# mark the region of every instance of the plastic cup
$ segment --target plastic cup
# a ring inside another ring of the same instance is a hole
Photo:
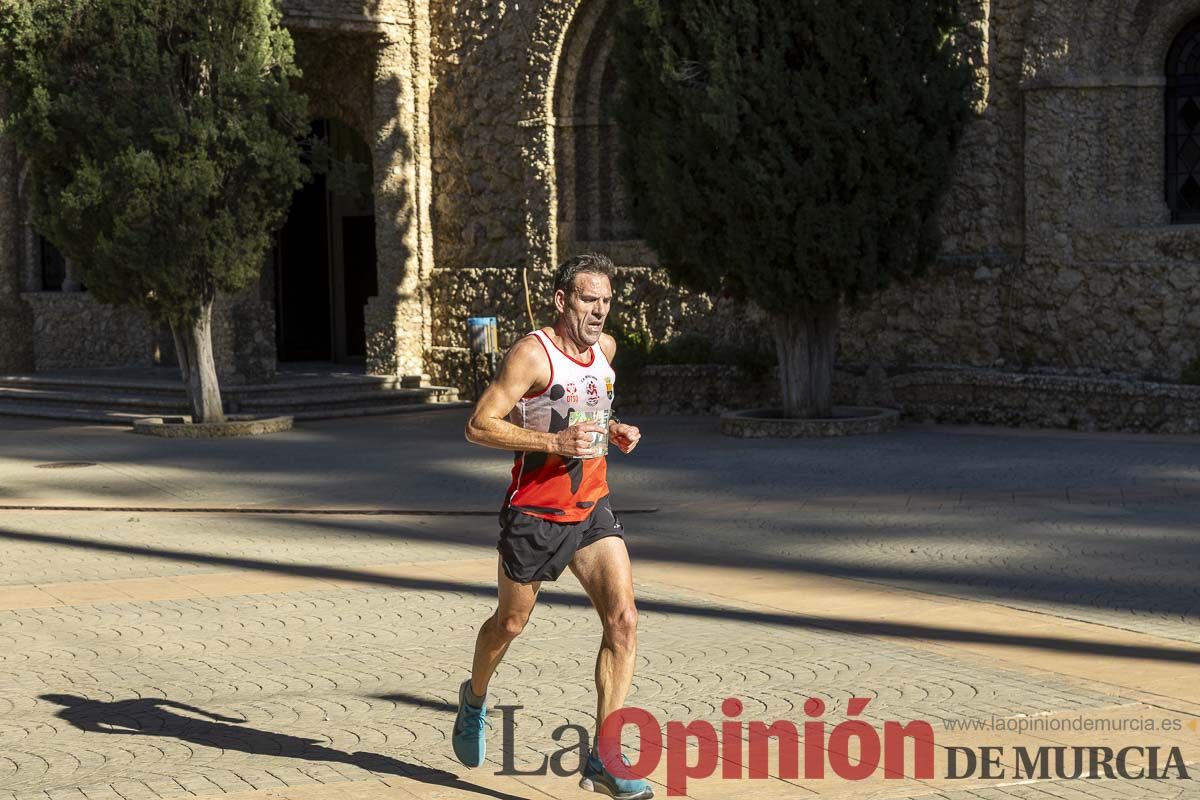
[[[569,412],[568,425],[572,426],[582,422],[591,422],[601,427],[603,432],[590,432],[592,441],[590,454],[579,458],[588,459],[606,456],[608,451],[608,423],[610,415],[609,410],[580,412],[573,410]]]

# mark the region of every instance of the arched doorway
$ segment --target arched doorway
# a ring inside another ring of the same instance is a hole
[[[295,193],[287,221],[277,236],[273,268],[274,274],[277,358],[282,362],[309,361],[355,361],[365,357],[364,308],[368,298],[377,294],[374,208],[370,149],[358,133],[339,120],[317,120],[312,123],[313,147],[304,157],[313,169],[313,179]]]
[[[558,219],[560,259],[576,251],[590,249],[611,250],[611,242],[629,240],[636,236],[627,197],[617,166],[621,144],[613,110],[619,79],[611,55],[615,42],[616,3],[605,0],[594,0],[579,11],[566,33],[554,92]]]

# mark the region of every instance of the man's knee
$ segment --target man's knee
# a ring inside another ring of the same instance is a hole
[[[493,617],[493,625],[497,635],[504,639],[509,640],[514,639],[522,633],[529,619],[529,614],[498,614]]]
[[[636,639],[638,613],[635,606],[631,603],[613,610],[606,614],[604,620],[605,631],[611,641],[618,646],[630,646]]]

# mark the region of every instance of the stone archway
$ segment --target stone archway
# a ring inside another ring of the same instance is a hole
[[[614,3],[593,1],[577,13],[565,35],[554,87],[556,192],[560,260],[569,251],[598,248],[603,243],[628,239],[632,236],[624,189],[618,173],[619,134],[611,111],[618,84],[616,71],[612,62]]]
[[[653,265],[658,260],[642,239],[638,239],[618,163],[621,143],[613,111],[620,80],[612,58],[618,4],[610,0],[550,0],[541,7],[529,52],[526,90],[522,96],[529,119],[529,140],[525,148],[532,156],[527,177],[527,250],[534,265],[547,268],[573,252],[604,251],[623,265]]]
[[[421,379],[431,336],[431,316],[427,290],[432,270],[432,241],[429,209],[431,178],[429,149],[430,15],[427,0],[373,0],[353,8],[343,8],[333,13],[317,4],[284,2],[285,23],[297,41],[297,61],[303,71],[302,85],[310,99],[310,118],[341,119],[354,128],[369,145],[374,208],[377,291],[364,308],[365,369],[368,373]],[[354,328],[353,314],[347,313],[347,327]],[[347,347],[357,346],[348,335]]]

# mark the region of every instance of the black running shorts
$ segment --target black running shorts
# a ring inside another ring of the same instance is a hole
[[[558,523],[517,511],[507,506],[502,509],[499,516],[501,530],[498,548],[505,573],[511,580],[522,583],[556,580],[567,567],[577,551],[603,538],[614,536],[623,537],[623,527],[613,512],[607,496],[598,500],[589,517],[577,523]]]

